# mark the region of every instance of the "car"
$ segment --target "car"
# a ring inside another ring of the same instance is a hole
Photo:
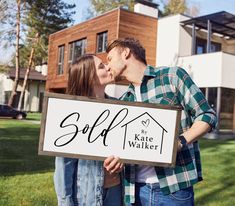
[[[17,110],[12,107],[8,105],[0,104],[0,117],[10,117],[20,120],[26,118],[27,115],[26,112],[21,111]]]

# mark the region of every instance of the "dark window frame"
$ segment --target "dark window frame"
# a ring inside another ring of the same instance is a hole
[[[108,31],[104,31],[104,32],[97,33],[96,44],[96,51],[97,53],[101,53],[106,52],[106,50],[108,39]],[[101,40],[102,38],[101,42],[102,41],[100,46],[100,38]]]
[[[64,72],[64,65],[65,49],[65,45],[60,45],[58,48],[58,56],[57,71],[57,75],[62,75]]]
[[[196,54],[203,54],[207,53],[207,41],[208,40],[197,37],[196,40]],[[217,52],[222,51],[222,44],[218,42],[211,41],[211,53],[213,52]],[[202,52],[199,52],[199,48],[200,48]],[[213,49],[215,50],[212,50]]]
[[[72,64],[75,60],[78,57],[86,53],[87,42],[87,38],[84,38],[77,40],[69,43],[69,50],[68,61],[68,65]],[[80,42],[82,46],[81,52],[82,53],[76,56],[75,55],[76,44],[78,45]]]

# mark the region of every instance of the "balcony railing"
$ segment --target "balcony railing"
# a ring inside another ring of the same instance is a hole
[[[216,53],[211,53],[189,56],[183,57],[179,57],[177,63],[177,65],[185,69],[196,83],[199,87],[222,87],[231,88],[235,89],[235,55],[230,54],[223,52],[214,52]]]

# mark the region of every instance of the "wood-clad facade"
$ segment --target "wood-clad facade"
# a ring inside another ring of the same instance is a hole
[[[109,12],[74,26],[60,31],[50,35],[49,42],[48,72],[46,87],[46,91],[64,93],[66,88],[67,82],[69,63],[71,60],[71,54],[73,42],[79,41],[80,45],[84,44],[85,49],[84,53],[94,53],[104,61],[106,61],[106,55],[105,51],[99,52],[97,48],[98,43],[97,36],[101,34],[101,39],[103,34],[105,34],[108,42],[121,37],[133,37],[139,40],[146,50],[147,64],[156,65],[156,51],[157,29],[157,18],[155,18],[132,12],[118,8]]]

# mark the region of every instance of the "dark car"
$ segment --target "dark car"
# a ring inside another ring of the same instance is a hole
[[[0,117],[10,117],[21,120],[21,119],[26,118],[27,114],[25,112],[14,109],[14,108],[7,105],[0,105]]]

